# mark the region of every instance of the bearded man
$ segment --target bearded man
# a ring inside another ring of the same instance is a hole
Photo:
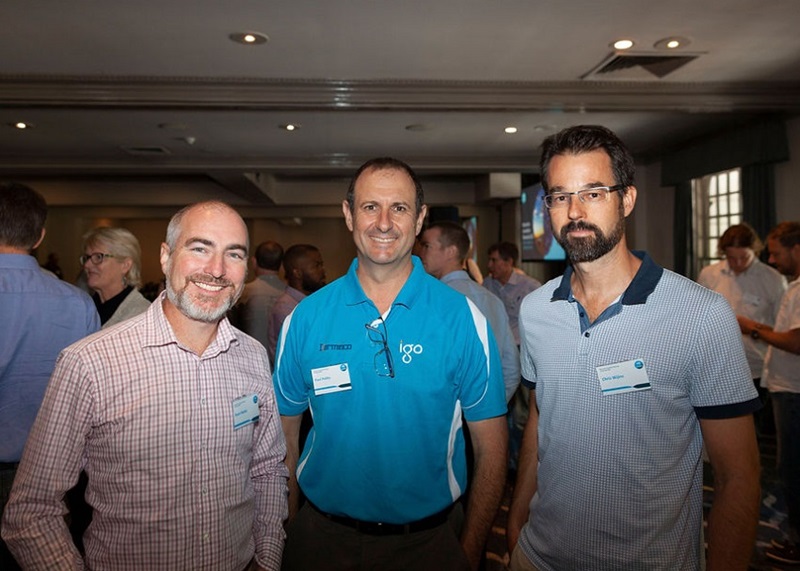
[[[287,471],[284,461],[286,450],[273,393],[266,351],[261,344],[233,328],[224,316],[241,294],[247,269],[248,233],[242,218],[224,202],[204,202],[184,208],[171,219],[159,258],[166,277],[166,290],[147,312],[69,346],[60,356],[23,455],[3,525],[3,537],[24,569],[201,569],[212,570],[279,569],[284,543],[283,521],[287,515]],[[84,537],[85,559],[75,548],[64,520],[63,494],[74,485],[82,468],[88,473],[87,502],[94,508],[93,520]]]
[[[552,228],[572,264],[562,277],[554,279],[524,298],[520,316],[522,382],[531,389],[530,412],[523,438],[518,477],[509,514],[508,535],[512,571],[575,569],[698,570],[702,564],[702,451],[704,444],[714,470],[715,492],[708,528],[708,570],[747,570],[754,542],[759,502],[759,458],[751,413],[760,406],[746,361],[735,316],[723,297],[656,265],[646,253],[628,250],[624,223],[635,207],[634,164],[631,154],[615,134],[600,126],[575,126],[549,137],[543,144],[541,171]]]

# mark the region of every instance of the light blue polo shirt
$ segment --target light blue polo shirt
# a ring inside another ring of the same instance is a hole
[[[642,260],[642,265],[622,297],[591,324],[570,290],[571,267],[561,279],[552,280],[524,299],[520,317],[523,382],[535,387],[539,414],[539,451],[538,490],[531,503],[531,515],[521,534],[519,545],[527,557],[542,571],[569,569],[682,570],[700,569],[701,553],[703,443],[698,418],[725,418],[748,414],[760,406],[746,360],[736,319],[725,298],[655,264],[645,253],[636,253]]]
[[[505,388],[506,400],[510,401],[520,382],[519,351],[513,336],[504,304],[498,297],[487,289],[470,278],[465,270],[457,270],[440,277],[440,281],[448,285],[466,296],[473,301],[488,320],[497,343],[502,363]]]
[[[356,277],[357,259],[346,275],[303,300],[285,322],[278,345],[274,377],[277,401],[281,415],[297,415],[310,407],[315,422],[298,464],[298,481],[305,495],[323,511],[367,521],[405,524],[439,512],[461,496],[466,486],[466,464],[462,420],[477,421],[504,415],[506,411],[501,364],[493,335],[484,316],[464,296],[427,274],[418,258],[413,258],[413,270],[382,323],[376,306],[367,298]],[[394,366],[395,377],[381,376],[386,362],[381,336],[364,325],[371,324],[385,335]]]

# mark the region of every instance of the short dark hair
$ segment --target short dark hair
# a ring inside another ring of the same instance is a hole
[[[777,240],[784,248],[790,248],[796,245],[800,244],[800,222],[790,221],[779,223],[775,228],[773,228],[766,239]]]
[[[753,228],[748,223],[740,223],[742,224],[733,225],[727,228],[718,241],[718,250],[720,255],[724,256],[726,249],[730,247],[739,248],[750,248],[757,256],[763,249],[763,244]]]
[[[545,191],[549,191],[548,170],[552,158],[557,155],[577,155],[603,149],[610,158],[616,185],[633,186],[634,180],[635,166],[633,156],[621,140],[610,130],[605,127],[596,125],[578,125],[563,130],[546,138],[541,145],[542,151],[540,165],[541,183]]]
[[[440,232],[439,241],[443,247],[455,246],[457,250],[461,262],[467,257],[470,247],[470,239],[468,234],[464,228],[459,224],[453,221],[447,220],[440,220],[429,225],[427,229],[439,228]]]
[[[390,157],[377,157],[369,160],[362,164],[351,179],[346,197],[351,212],[354,212],[354,197],[355,187],[358,179],[366,170],[398,170],[406,173],[414,183],[416,194],[415,206],[416,210],[415,215],[420,213],[424,200],[424,192],[420,181],[416,174],[410,166],[401,160]]]
[[[310,253],[315,252],[319,252],[318,248],[309,244],[296,244],[289,247],[286,251],[283,257],[283,267],[286,274],[288,277],[293,269],[299,269],[301,259],[305,258]]]
[[[490,246],[488,250],[489,255],[496,251],[501,258],[505,260],[510,260],[515,267],[518,260],[519,254],[518,247],[513,243],[504,241],[502,242],[496,243]]]
[[[0,183],[0,244],[11,247],[31,251],[40,239],[47,215],[47,204],[42,195],[24,184],[14,182]]]
[[[257,266],[264,269],[276,271],[280,269],[284,254],[284,250],[280,244],[274,241],[268,240],[258,245],[254,255]]]

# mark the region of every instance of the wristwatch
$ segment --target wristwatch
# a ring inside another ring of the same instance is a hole
[[[750,335],[754,340],[756,340],[760,339],[760,334],[759,329],[761,328],[761,324],[757,325],[751,330]]]

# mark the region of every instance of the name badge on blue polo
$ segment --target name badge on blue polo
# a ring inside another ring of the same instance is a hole
[[[259,420],[258,398],[256,394],[242,396],[233,401],[233,429],[237,430],[243,427],[256,422]]]
[[[347,362],[334,365],[312,369],[311,371],[315,395],[320,396],[326,394],[335,392],[348,391],[352,389],[352,385],[349,370]]]
[[[596,368],[600,383],[601,391],[604,396],[638,391],[649,390],[652,388],[642,359],[634,359],[628,361],[605,365]]]

